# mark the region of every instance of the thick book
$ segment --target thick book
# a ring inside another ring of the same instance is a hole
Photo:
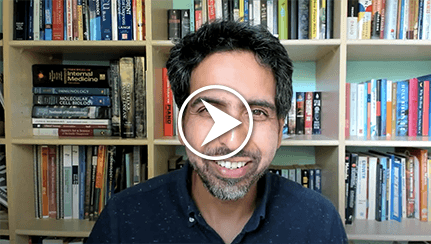
[[[417,136],[422,136],[422,134],[423,126],[422,128],[423,122],[423,117],[424,99],[424,81],[418,81],[417,86],[418,84],[418,91],[417,89],[418,94],[417,103],[417,122],[416,126],[417,130]]]
[[[177,40],[181,38],[181,10],[173,9],[171,9],[167,11],[168,16],[168,39],[171,40]]]
[[[208,4],[207,8],[208,12],[208,21],[211,22],[215,20],[216,20],[216,11],[215,0],[208,0]]]
[[[422,135],[424,136],[428,136],[429,134],[429,124],[430,98],[429,80],[423,81],[424,83],[424,91],[423,108],[423,112],[422,119],[423,123],[422,128]]]
[[[333,37],[333,33],[334,25],[333,27],[334,13],[334,0],[327,0],[326,5],[326,39],[332,39]]]
[[[48,136],[69,137],[104,137],[111,136],[113,131],[109,128],[63,128],[59,127],[61,128],[33,128],[33,135],[36,136]]]
[[[310,0],[309,7],[309,39],[319,39],[320,37],[320,28],[319,30],[320,22],[319,16],[320,10],[320,0]],[[354,20],[357,20],[357,16],[356,14],[356,19]]]
[[[44,0],[45,6],[45,40],[52,40],[52,0]]]
[[[386,135],[387,137],[391,137],[392,133],[392,82],[391,80],[387,80],[386,85],[387,96],[386,97]]]
[[[132,57],[122,57],[119,62],[121,95],[121,133],[123,138],[131,138],[135,137],[135,123],[134,119],[135,109],[135,98],[134,94],[135,90],[134,83],[134,65]]]
[[[196,31],[202,26],[203,22],[203,17],[202,8],[203,10],[202,4],[202,0],[194,0],[194,16],[195,30],[193,31]]]
[[[26,38],[27,27],[26,24],[26,6],[29,2],[25,0],[14,0],[14,15],[13,13],[14,21],[14,27],[13,31],[14,36],[13,39],[16,40],[25,40]]]
[[[397,112],[396,121],[397,119],[396,126],[396,136],[407,136],[408,134],[408,124],[409,104],[409,100],[408,102],[409,94],[409,87],[408,81],[401,81],[397,82]]]
[[[104,183],[105,160],[106,156],[106,145],[102,145],[98,147],[97,162],[96,174],[95,189],[95,199],[94,219],[96,220],[98,217],[103,207],[100,203],[102,199],[103,195],[102,194]]]
[[[134,84],[135,90],[135,126],[136,134],[135,132],[137,138],[145,138],[147,133],[146,126],[147,126],[146,121],[146,80],[145,61],[145,57],[142,56],[138,57],[134,57],[134,66],[135,80],[134,78],[135,86]]]
[[[381,9],[382,1],[374,1],[373,4],[372,9],[373,13],[372,18],[372,27],[371,38],[374,39],[380,39],[380,34],[381,22],[380,24],[381,18]]]
[[[380,89],[381,97],[380,106],[381,112],[381,116],[380,121],[381,119],[380,128],[380,135],[382,136],[386,136],[386,129],[387,109],[387,94],[388,96],[387,89],[387,79],[381,79],[381,85],[380,83],[381,91]]]
[[[305,98],[305,93],[303,92],[296,92],[296,134],[303,134],[305,133],[304,128],[305,123],[304,122],[305,106],[304,102]]]
[[[118,36],[118,40],[132,40],[133,38],[133,22],[132,5],[132,1],[120,0],[118,0],[117,5],[117,20]]]
[[[367,219],[368,211],[367,200],[368,178],[368,157],[367,155],[359,154],[358,163],[357,168],[358,166],[357,177],[358,177],[356,191],[355,214],[355,219]]]
[[[174,123],[173,116],[173,107],[174,105],[173,100],[173,96],[168,77],[166,68],[162,68],[163,96],[163,131],[164,136],[172,136],[174,135],[173,124]]]
[[[79,219],[79,146],[73,144],[72,149],[72,218],[75,219]]]
[[[40,106],[36,105],[33,106],[32,115],[33,118],[52,118],[75,119],[111,119],[111,111],[110,107],[91,106],[81,107],[57,106]]]
[[[397,18],[398,4],[398,0],[386,0],[385,19],[384,35],[384,39],[397,39]]]
[[[62,0],[53,0],[52,23],[52,40],[64,40],[64,1]]]
[[[417,78],[413,78],[408,80],[408,108],[409,106],[408,115],[408,136],[417,136],[417,130],[418,110],[418,80]]]
[[[190,33],[190,10],[186,9],[188,10],[180,10],[181,12],[181,38],[183,38],[188,34]]]
[[[121,136],[121,98],[120,81],[119,66],[119,62],[118,60],[114,60],[110,62],[110,88],[112,92],[111,98],[112,100],[112,107],[111,105],[112,113],[112,130],[113,136]]]
[[[109,66],[92,66],[70,65],[58,65],[38,64],[32,65],[33,85],[35,87],[70,87],[93,88],[108,88],[109,86],[108,78]]]
[[[346,203],[347,208],[346,212],[346,216],[345,223],[348,224],[352,224],[354,218],[354,214],[356,198],[357,179],[357,169],[358,159],[359,157],[357,153],[351,153],[350,161],[349,166],[349,174],[348,172],[349,178],[348,200]]]
[[[38,124],[44,124],[59,125],[63,125],[63,127],[74,128],[69,125],[110,125],[111,123],[109,119],[64,119],[38,118],[32,118],[32,123],[33,125]]]
[[[62,95],[36,95],[36,93],[33,97],[33,105],[46,105],[69,106],[111,106],[111,100],[109,96],[84,96]]]

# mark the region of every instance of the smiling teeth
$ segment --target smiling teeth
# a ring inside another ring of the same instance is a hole
[[[246,163],[244,162],[237,162],[221,161],[217,161],[217,164],[225,168],[230,169],[235,169],[240,168],[244,166],[245,166]]]

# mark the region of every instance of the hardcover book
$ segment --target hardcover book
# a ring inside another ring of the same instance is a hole
[[[122,128],[121,129],[122,137],[127,138],[133,138],[135,135],[135,123],[134,119],[135,109],[135,98],[134,94],[135,90],[134,83],[134,69],[133,58],[129,57],[124,57],[119,60],[120,73],[121,95],[121,124]]]
[[[296,134],[304,134],[304,122],[305,106],[304,102],[305,98],[305,93],[303,92],[296,92]]]

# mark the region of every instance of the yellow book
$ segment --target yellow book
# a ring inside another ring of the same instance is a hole
[[[284,39],[288,39],[288,11],[287,0],[279,0],[278,5],[278,28],[279,38],[280,40]]]
[[[136,40],[140,40],[140,41],[144,40],[143,32],[144,24],[143,15],[144,17],[143,9],[143,5],[141,0],[136,0],[136,25],[137,29],[136,34]]]
[[[320,0],[310,0],[309,7],[309,39],[318,39],[318,22],[319,10],[318,1]]]
[[[239,0],[239,16],[240,22],[243,22],[244,21],[243,17],[244,19],[244,0]]]

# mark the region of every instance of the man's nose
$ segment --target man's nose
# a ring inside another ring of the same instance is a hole
[[[218,142],[233,151],[240,147],[240,146],[244,141],[247,135],[248,131],[248,121],[239,120],[242,122],[242,123],[236,127],[220,136],[216,139]]]

